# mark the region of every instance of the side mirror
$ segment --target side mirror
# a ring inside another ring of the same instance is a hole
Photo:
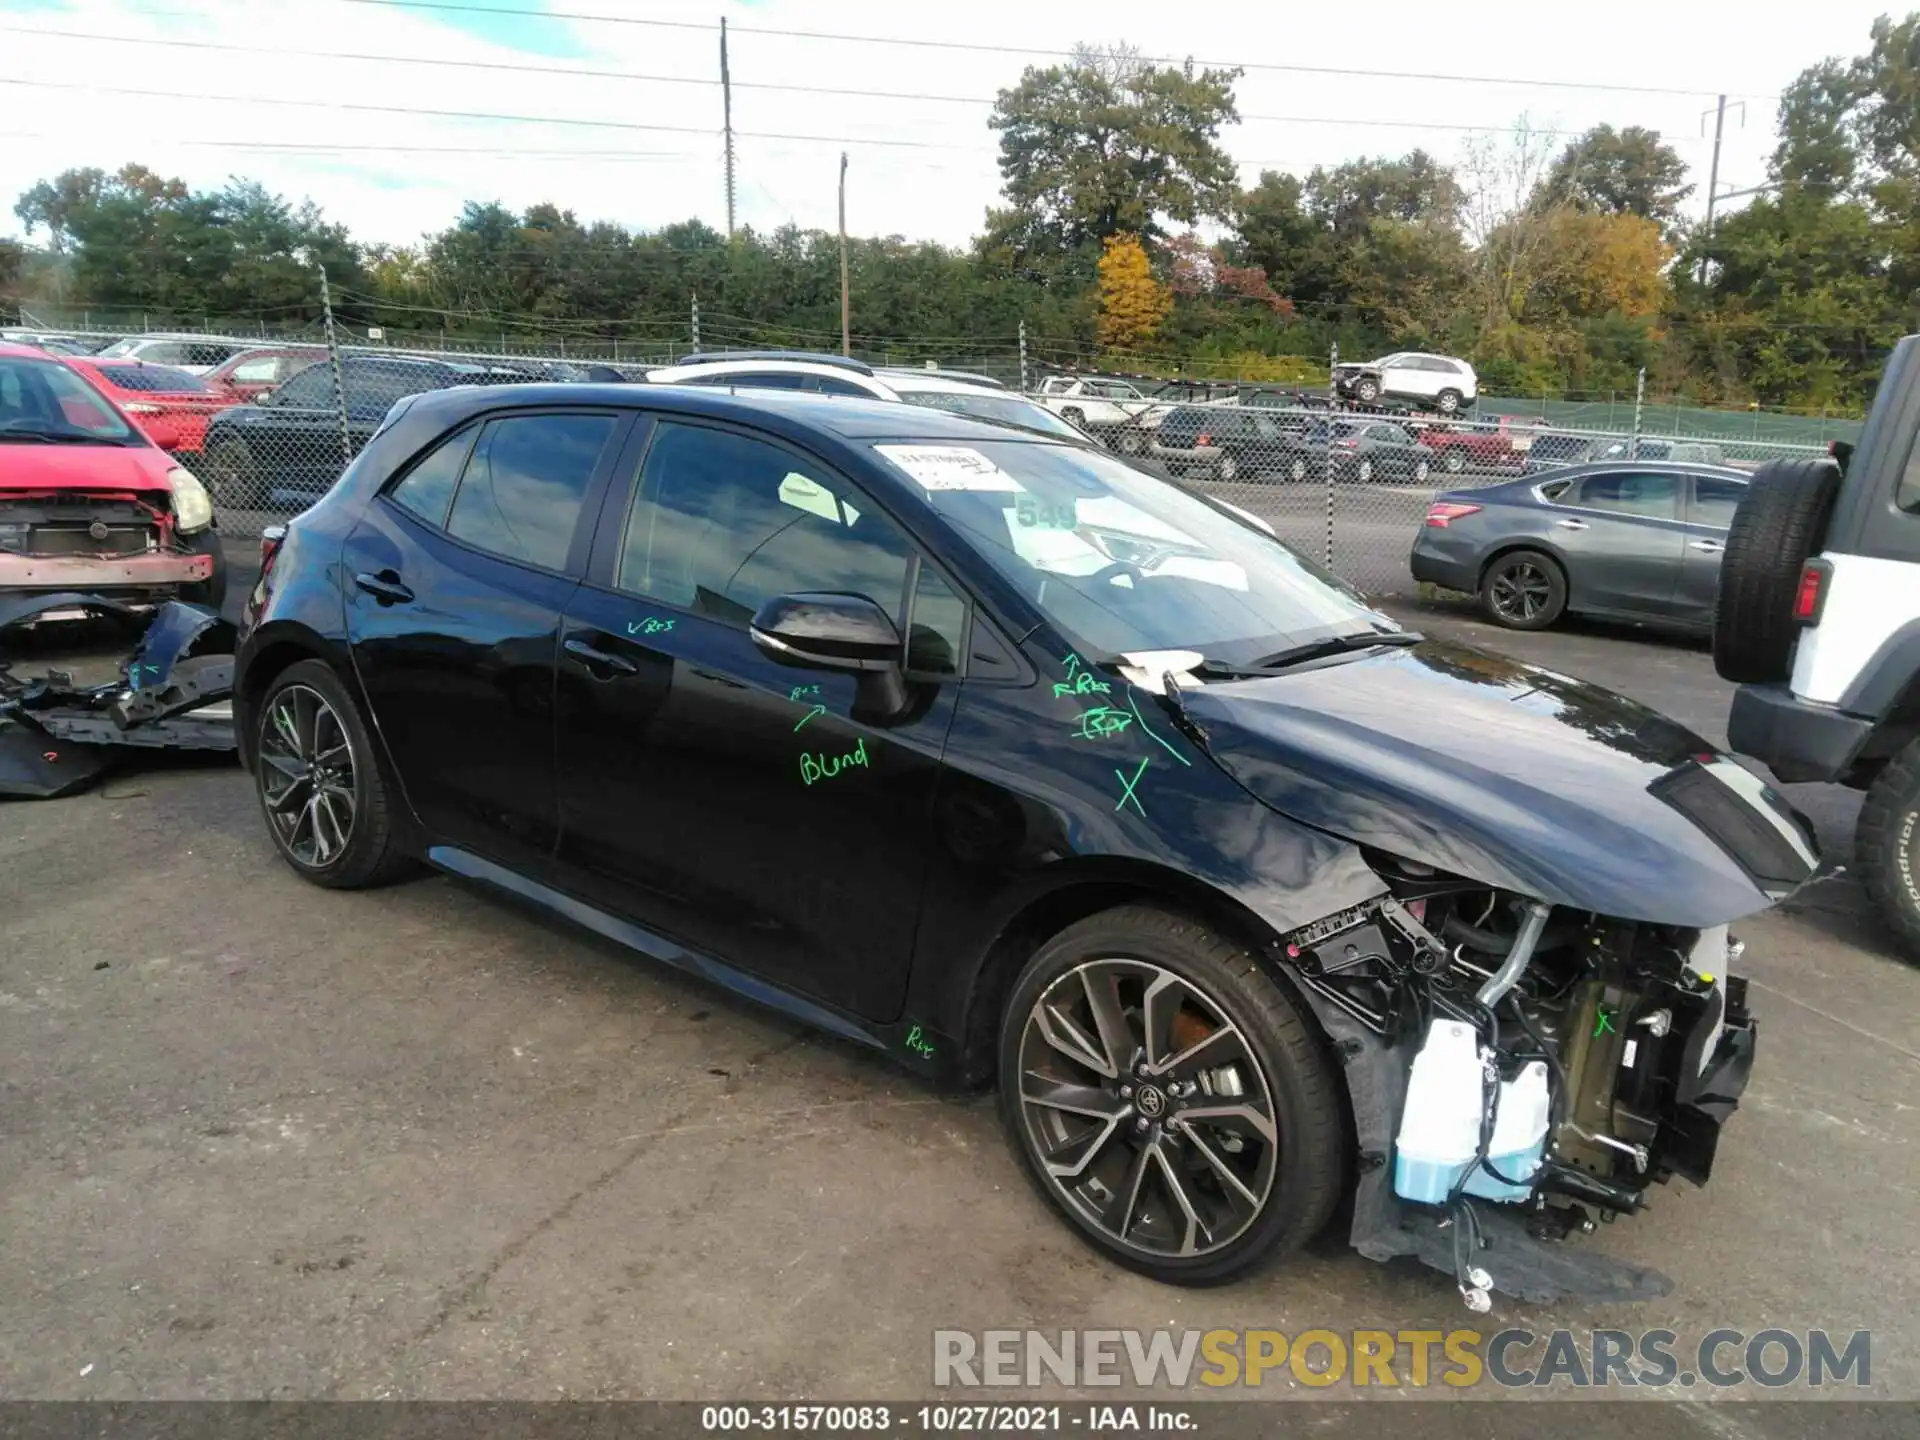
[[[273,398],[276,393],[274,389],[270,388],[261,391],[255,395],[250,403],[255,405],[270,406],[275,403]]]
[[[763,604],[751,622],[750,635],[757,648],[779,663],[796,667],[854,672],[859,676],[855,713],[883,722],[906,712],[909,702],[902,664],[903,642],[892,620],[873,600],[861,595],[830,593],[801,593],[773,597]]]

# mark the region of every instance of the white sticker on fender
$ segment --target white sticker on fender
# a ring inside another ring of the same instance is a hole
[[[927,491],[973,491],[1024,493],[1021,485],[978,450],[962,446],[930,446],[878,445],[876,451],[903,471]]]

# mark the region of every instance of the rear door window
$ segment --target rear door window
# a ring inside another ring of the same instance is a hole
[[[1564,501],[1582,508],[1652,519],[1671,520],[1678,518],[1680,485],[1677,476],[1627,472],[1613,472],[1585,477]]]
[[[617,425],[615,417],[606,414],[548,413],[507,417],[489,422],[482,430],[460,480],[447,523],[448,534],[504,558],[555,571],[564,570],[584,500],[604,450]]]
[[[1693,494],[1688,518],[1690,523],[1724,530],[1730,527],[1735,512],[1748,487],[1742,482],[1711,477],[1696,476],[1693,480]]]

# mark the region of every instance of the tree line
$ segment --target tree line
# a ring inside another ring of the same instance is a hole
[[[1843,412],[1863,406],[1891,342],[1913,327],[1920,262],[1920,14],[1875,22],[1866,54],[1809,66],[1784,93],[1764,192],[1707,228],[1681,214],[1694,189],[1681,158],[1652,131],[1601,125],[1561,146],[1526,123],[1472,144],[1450,165],[1421,149],[1293,174],[1267,170],[1244,188],[1220,135],[1237,121],[1236,70],[1153,65],[1126,48],[1082,48],[1066,63],[1028,69],[994,104],[1004,198],[968,247],[886,236],[849,241],[855,340],[909,358],[1010,352],[1023,328],[1035,362],[1287,379],[1312,375],[1336,343],[1347,358],[1398,348],[1436,349],[1472,360],[1488,393],[1630,392],[1643,368],[1653,394]],[[245,178],[205,191],[131,163],[117,172],[72,170],[33,186],[15,204],[29,243],[0,241],[0,296],[16,303],[143,310],[154,324],[208,317],[293,326],[318,318],[313,265],[324,264],[347,324],[484,337],[515,326],[561,336],[684,344],[696,294],[711,342],[833,346],[840,326],[838,237],[790,226],[725,236],[696,219],[641,233],[542,203],[522,212],[476,200],[447,228],[410,246],[364,245],[310,203],[294,203]]]

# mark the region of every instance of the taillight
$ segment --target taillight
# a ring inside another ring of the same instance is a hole
[[[284,541],[287,531],[285,525],[270,525],[263,528],[260,539],[260,576],[264,578],[271,567]]]
[[[1447,528],[1452,521],[1481,511],[1483,507],[1476,504],[1449,502],[1433,502],[1428,510],[1425,521],[1426,526],[1437,528]]]
[[[1213,443],[1210,433],[1203,432],[1197,435],[1195,442],[1196,447],[1209,446]]]
[[[1817,624],[1823,607],[1827,582],[1831,575],[1831,564],[1823,559],[1810,559],[1804,563],[1800,576],[1791,615],[1798,624],[1809,626]]]
[[[1335,441],[1331,448],[1346,451],[1353,451],[1358,449],[1358,442],[1350,439]]]

